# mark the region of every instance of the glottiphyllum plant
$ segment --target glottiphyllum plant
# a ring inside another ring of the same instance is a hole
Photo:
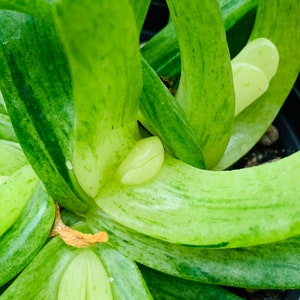
[[[229,167],[251,149],[273,121],[297,78],[300,59],[299,0],[189,0],[185,1],[167,0],[170,16],[170,23],[141,48],[138,40],[151,1],[119,0],[62,0],[58,1],[0,0],[0,121],[0,271],[1,299],[160,299],[239,299],[219,285],[261,289],[279,289],[300,288],[300,246],[300,188],[298,181],[300,174],[300,153],[257,167],[228,171]],[[229,32],[238,24],[243,43]],[[254,25],[249,28],[249,16],[253,18]],[[70,227],[60,221],[60,210],[64,220]]]

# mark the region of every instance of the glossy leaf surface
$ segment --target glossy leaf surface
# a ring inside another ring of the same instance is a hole
[[[66,162],[71,154],[74,119],[74,111],[72,97],[71,81],[67,63],[63,51],[62,46],[51,23],[40,20],[27,15],[11,11],[1,11],[1,49],[0,56],[1,72],[0,80],[1,90],[13,125],[17,136],[29,161],[37,174],[53,197],[57,199],[67,207],[71,207],[76,211],[85,211],[92,202],[81,190],[67,166]]]
[[[55,213],[54,202],[47,194],[41,184],[38,184],[29,200],[19,216],[12,226],[0,237],[0,267],[1,271],[0,276],[0,286],[12,279],[15,276],[31,261],[41,248],[47,239],[54,221]]]
[[[101,263],[105,270],[111,291],[114,298],[121,299],[152,299],[152,298],[137,267],[134,262],[107,246],[96,249],[91,248],[87,249],[80,249],[66,245],[60,238],[56,237],[48,242],[28,266],[7,289],[1,296],[1,300],[15,298],[21,298],[25,300],[36,299],[57,299],[59,294],[63,289],[67,294],[60,294],[62,297],[72,292],[71,288],[78,288],[74,285],[74,281],[83,284],[85,291],[78,291],[77,297],[82,292],[83,299],[99,299],[99,293],[92,294],[101,287],[101,282],[96,282],[92,280],[100,277],[98,273],[94,279],[88,278],[95,270],[95,260],[101,259]],[[85,232],[89,232],[84,223],[78,223],[73,228]],[[81,265],[80,271],[70,273],[69,267],[77,269]],[[68,273],[69,278],[65,277],[62,281],[62,275]],[[94,284],[99,284],[95,291],[92,286]],[[88,281],[83,281],[85,275]],[[79,261],[75,261],[79,258]]]
[[[138,34],[135,17],[128,1],[121,0],[105,1],[94,1],[76,2],[69,0],[57,4],[55,17],[59,33],[64,45],[71,71],[72,87],[75,109],[75,128],[73,153],[70,163],[79,182],[88,195],[95,197],[101,187],[109,180],[125,152],[132,146],[134,139],[138,138],[137,125],[138,100],[141,94],[142,82]],[[80,19],[80,25],[76,22]]]
[[[230,137],[234,113],[234,94],[231,69],[230,64],[230,57],[223,22],[217,1],[190,1],[188,5],[181,1],[167,1],[171,16],[175,29],[179,45],[181,56],[181,75],[178,89],[176,95],[176,99],[182,107],[185,112],[193,130],[195,132],[196,140],[201,148],[204,156],[206,167],[211,168],[219,161],[224,152]]]
[[[125,186],[116,181],[112,182],[104,188],[96,201],[100,208],[119,223],[141,233],[176,244],[183,244],[214,248],[227,248],[242,247],[273,242],[300,234],[300,221],[298,216],[300,212],[299,202],[300,188],[298,181],[300,170],[300,150],[298,152],[272,163],[244,169],[228,171],[213,171],[197,169],[166,155],[162,169],[155,179],[150,182],[140,186]]]
[[[179,245],[168,243],[140,234],[135,231],[121,225],[102,212],[95,212],[89,215],[87,221],[88,225],[96,232],[101,229],[107,231],[110,237],[108,243],[122,254],[147,266],[168,274],[176,276],[206,283],[224,285],[262,289],[293,289],[300,288],[299,260],[300,250],[300,240],[299,236],[275,243],[260,246],[231,249],[205,249],[198,247]]]

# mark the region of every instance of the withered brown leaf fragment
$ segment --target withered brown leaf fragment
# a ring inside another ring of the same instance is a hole
[[[50,237],[54,236],[58,236],[67,244],[79,248],[85,248],[93,245],[97,243],[106,242],[108,241],[108,236],[106,232],[101,231],[95,234],[91,234],[83,233],[77,230],[75,230],[64,224],[61,218],[60,211],[60,207],[56,201],[56,212],[54,224],[50,233]]]

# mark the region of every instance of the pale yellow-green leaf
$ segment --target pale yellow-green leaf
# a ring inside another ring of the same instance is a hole
[[[72,299],[73,300],[83,300],[87,299],[92,300],[112,300],[113,298],[109,278],[100,260],[92,250],[88,249],[84,249],[82,250],[78,250],[79,252],[71,261],[64,272],[61,279],[57,299],[62,300]]]

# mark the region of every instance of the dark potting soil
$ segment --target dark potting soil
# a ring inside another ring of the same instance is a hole
[[[259,141],[247,154],[231,167],[231,169],[236,168],[242,168],[255,166],[264,163],[273,161],[287,156],[299,150],[300,150],[300,97],[300,75],[293,89],[290,93],[280,112],[273,123]]]

